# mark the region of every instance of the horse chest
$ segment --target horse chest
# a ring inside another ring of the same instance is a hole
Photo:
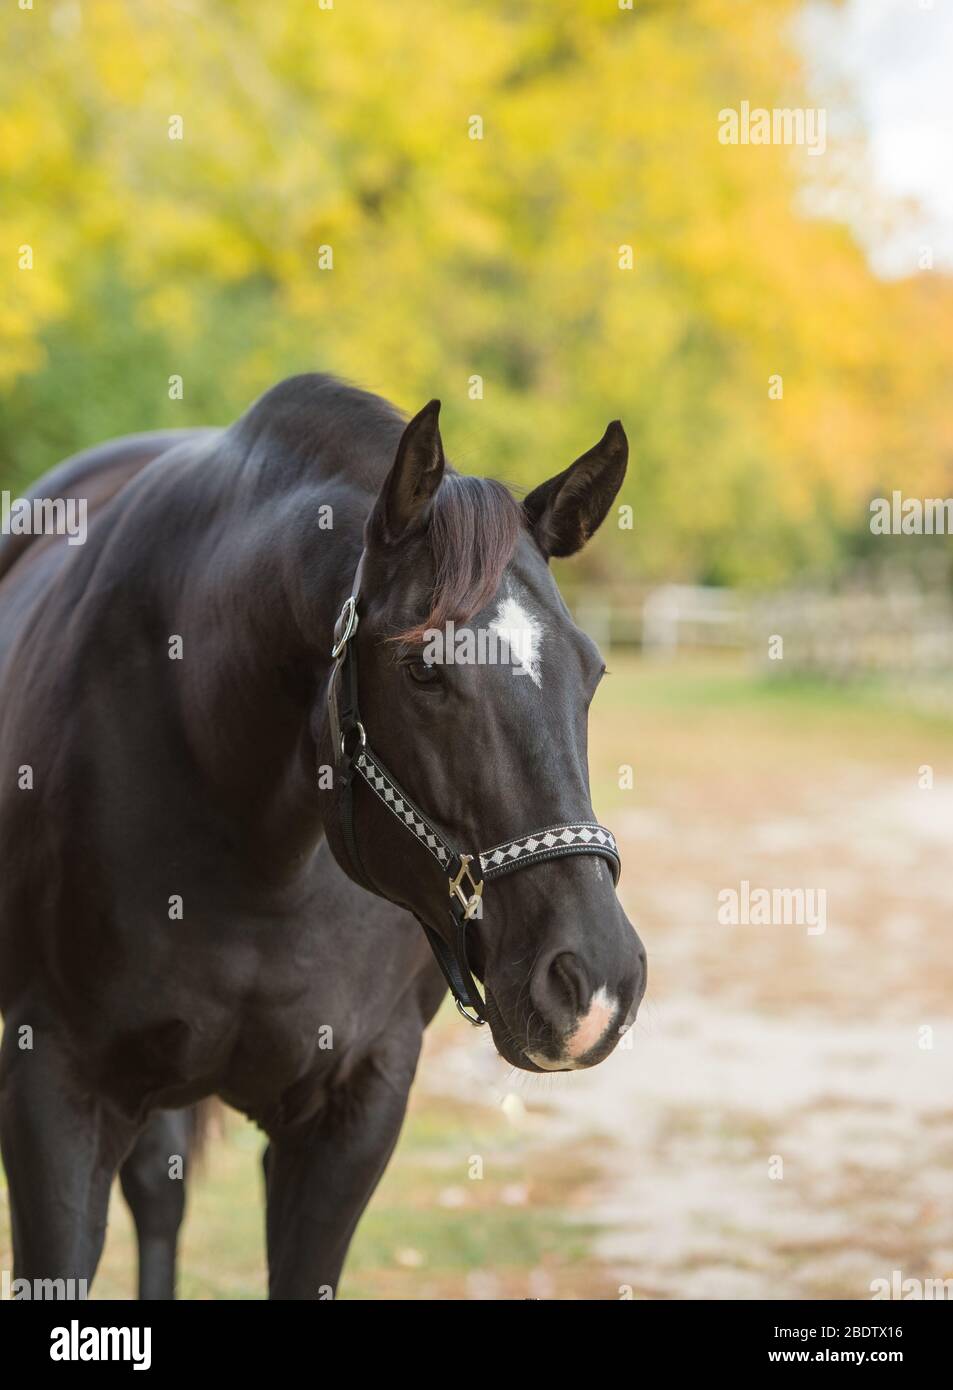
[[[94,1025],[98,1037],[93,1045],[103,1085],[119,1084],[123,1103],[134,1108],[146,1097],[158,1104],[182,1103],[182,1097],[215,1090],[249,1113],[263,1113],[289,1088],[304,1084],[309,1102],[329,1077],[339,1079],[366,1053],[396,1007],[404,1007],[406,982],[422,946],[415,932],[390,935],[389,944],[373,926],[341,939],[312,907],[306,914],[284,918],[239,918],[200,914],[177,923],[180,939],[162,927],[161,939],[143,939],[123,978],[113,982]]]

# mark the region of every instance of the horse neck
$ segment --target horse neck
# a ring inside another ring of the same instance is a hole
[[[298,863],[323,833],[317,785],[317,741],[323,731],[324,692],[330,669],[331,634],[360,552],[363,519],[371,500],[352,488],[317,482],[304,492],[239,490],[196,544],[191,559],[176,578],[178,592],[175,607],[184,644],[183,661],[174,664],[184,731],[207,793],[229,809],[252,853],[272,863]],[[333,505],[334,528],[318,528],[319,507]]]

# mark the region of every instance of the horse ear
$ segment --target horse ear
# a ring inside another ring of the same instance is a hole
[[[438,423],[440,400],[432,400],[407,424],[401,437],[394,462],[383,484],[372,513],[370,523],[371,533],[385,542],[393,542],[424,525],[431,500],[443,476],[445,461]]]
[[[623,481],[628,459],[627,438],[620,422],[614,421],[609,424],[601,441],[561,473],[538,487],[525,498],[523,505],[528,524],[541,550],[547,558],[567,556],[576,553],[590,538],[603,521]]]

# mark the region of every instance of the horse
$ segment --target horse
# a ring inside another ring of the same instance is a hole
[[[445,460],[436,400],[408,420],[388,402],[324,374],[302,374],[271,388],[229,427],[166,431],[118,439],[71,457],[38,483],[30,496],[83,500],[87,521],[83,545],[56,534],[7,535],[0,544],[0,1006],[0,1145],[8,1181],[16,1278],[92,1280],[101,1254],[114,1174],[142,1211],[143,1297],[172,1296],[174,1217],[150,1221],[140,1179],[158,1152],[188,1137],[170,1114],[217,1096],[263,1129],[269,1298],[306,1300],[335,1295],[351,1236],[398,1139],[425,1029],[450,988],[463,1015],[488,1029],[502,1058],[529,1072],[585,1068],[604,1060],[635,1016],[646,985],[646,951],[617,899],[618,847],[591,812],[586,743],[588,707],[605,667],[594,643],[573,624],[547,562],[579,551],[606,517],[625,474],[629,446],[617,421],[589,451],[520,500],[497,481],[458,474]],[[511,661],[485,664],[424,659],[427,636],[463,622],[478,631],[520,628],[533,639]]]

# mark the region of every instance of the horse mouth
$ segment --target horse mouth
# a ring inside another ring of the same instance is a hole
[[[610,1055],[629,1026],[631,1018],[619,1027],[606,1027],[585,1051],[573,1049],[574,1038],[562,1039],[554,1038],[550,1045],[539,1039],[521,1044],[513,1030],[506,1021],[490,989],[484,985],[485,1011],[497,1051],[504,1061],[522,1070],[542,1075],[547,1074],[585,1070],[597,1065]]]
[[[485,1011],[495,1047],[501,1058],[509,1064],[521,1070],[542,1075],[558,1071],[574,1070],[579,1064],[570,1059],[549,1059],[538,1045],[530,1049],[520,1044],[511,1028],[504,1018],[489,987],[484,984]]]

